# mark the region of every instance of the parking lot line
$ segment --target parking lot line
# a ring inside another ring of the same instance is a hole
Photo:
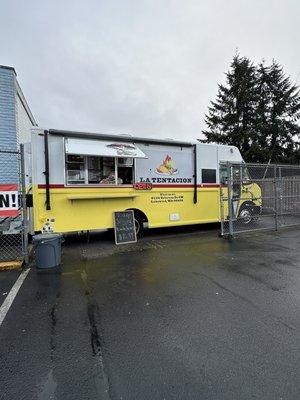
[[[21,286],[24,281],[30,270],[30,267],[22,272],[11,289],[0,308],[0,326],[1,326],[3,322],[5,317],[11,306]]]

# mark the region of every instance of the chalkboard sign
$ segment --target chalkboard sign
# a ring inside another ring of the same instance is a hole
[[[115,225],[114,223],[115,235],[115,243],[118,244],[132,243],[137,241],[136,234],[135,224],[134,219],[134,213],[131,209],[127,211],[119,211],[114,213],[114,217]]]

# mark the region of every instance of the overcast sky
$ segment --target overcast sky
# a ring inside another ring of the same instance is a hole
[[[191,139],[201,136],[201,130],[205,127],[204,116],[210,101],[217,94],[217,84],[224,81],[224,75],[237,48],[239,52],[257,62],[264,58],[268,61],[275,59],[281,63],[294,82],[300,83],[300,23],[300,0],[143,0],[105,0],[34,0],[0,0],[0,64],[15,66],[21,86],[39,125],[50,128],[58,128],[170,138]]]

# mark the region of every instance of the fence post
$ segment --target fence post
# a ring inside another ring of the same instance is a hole
[[[278,231],[278,203],[277,186],[277,167],[278,166],[274,165],[274,181],[273,179],[274,185],[274,198],[275,216],[275,230]]]
[[[220,205],[220,213],[221,231],[221,236],[224,236],[224,203],[223,205],[224,200],[224,196],[222,187],[221,176],[221,163],[219,163],[219,180],[220,198],[219,197]]]
[[[232,176],[231,178],[232,172],[232,167],[230,163],[231,162],[227,162],[227,180],[228,200],[228,208],[229,228],[229,238],[232,238],[233,236],[233,220],[232,205],[233,207],[232,200]]]
[[[23,247],[24,261],[26,265],[27,265],[29,261],[28,250],[28,222],[27,217],[26,194],[26,189],[25,166],[25,162],[24,145],[20,143],[20,177],[21,191],[22,219],[22,241]]]
[[[283,220],[282,204],[283,198],[283,186],[282,173],[281,166],[278,167],[279,183],[279,187],[280,191],[279,196],[279,217],[280,227],[284,225]]]

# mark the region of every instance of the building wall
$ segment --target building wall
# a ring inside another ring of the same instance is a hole
[[[0,67],[0,148],[4,149],[17,150],[16,120],[16,111],[15,88],[15,73],[13,69]]]
[[[16,104],[16,129],[17,139],[19,143],[23,143],[30,142],[31,138],[31,128],[37,125],[28,106],[25,98],[19,85],[17,80],[15,84],[16,86],[16,100],[15,98]]]
[[[13,69],[5,68],[0,67],[0,184],[7,184],[18,183],[18,162],[16,154],[5,153],[2,151],[17,151],[18,146],[16,132],[16,113],[15,90],[15,73]]]
[[[11,152],[18,152],[20,143],[29,142],[31,138],[31,129],[36,123],[31,113],[21,89],[17,81],[14,68],[0,65],[0,184],[15,183],[19,183],[19,155]]]

